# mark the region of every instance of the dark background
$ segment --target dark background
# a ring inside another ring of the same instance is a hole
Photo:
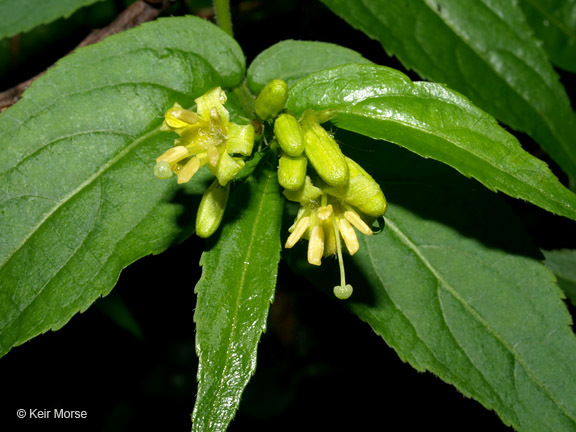
[[[5,401],[0,409],[1,430],[35,430],[128,431],[144,430],[181,431],[190,430],[190,414],[195,400],[197,359],[195,354],[193,313],[195,305],[194,286],[201,272],[197,264],[204,244],[194,237],[159,256],[148,256],[125,270],[112,294],[84,313],[77,315],[63,329],[43,335],[15,349],[0,361],[0,384]],[[257,372],[244,393],[240,409],[229,430],[379,430],[412,431],[428,430],[459,431],[472,427],[496,432],[508,430],[496,415],[428,373],[419,373],[403,362],[372,330],[345,310],[338,301],[318,291],[281,264],[275,303],[271,307],[268,329],[260,344]],[[283,39],[321,40],[355,49],[373,61],[402,69],[398,62],[387,57],[379,44],[349,27],[317,1],[307,0],[260,1],[233,2],[235,35],[250,61],[262,50]],[[122,1],[109,0],[19,38],[18,50],[0,68],[2,90],[37,74],[78,44],[94,28],[105,26],[126,4]],[[538,246],[548,248],[564,247],[567,235],[574,235],[574,225],[532,207],[511,200]],[[87,410],[88,420],[16,420],[16,410],[20,408]],[[155,281],[164,268],[186,262],[188,269],[177,284],[160,284]],[[190,2],[172,7],[165,15],[187,13],[188,8],[206,15],[209,2]],[[563,79],[573,95],[571,77],[563,74]],[[557,226],[557,231],[543,230],[541,226]],[[534,147],[524,136],[522,142]],[[129,320],[119,325],[117,319]]]

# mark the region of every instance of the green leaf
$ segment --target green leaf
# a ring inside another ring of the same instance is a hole
[[[49,23],[59,18],[64,18],[69,16],[74,12],[82,7],[90,5],[103,0],[42,0],[41,4],[36,0],[0,0],[0,16],[2,16],[0,23],[0,38],[10,37],[23,32],[26,32],[40,25]]]
[[[525,15],[527,21],[535,32],[535,36],[543,42],[543,47],[549,56],[551,61],[560,68],[576,73],[576,4],[570,0],[520,0],[519,3]]]
[[[545,263],[548,268],[556,275],[558,284],[563,290],[566,295],[575,306],[576,304],[576,250],[558,250],[542,251],[546,258]]]
[[[346,153],[363,165],[381,184],[390,204],[383,233],[369,237],[362,236],[360,250],[354,257],[346,260],[347,281],[354,286],[354,293],[347,303],[351,310],[370,325],[405,360],[418,370],[432,372],[467,396],[477,400],[519,431],[573,431],[576,427],[576,340],[570,328],[571,320],[552,275],[541,263],[539,253],[531,244],[519,221],[498,196],[432,161],[418,158],[399,148],[373,143],[364,147],[358,138],[350,134],[341,138]],[[330,291],[338,274],[338,267],[327,261],[327,268],[313,269],[304,262],[304,252],[293,265],[305,272],[318,286]]]
[[[371,63],[355,51],[333,44],[321,42],[287,40],[276,44],[265,50],[256,57],[248,69],[247,79],[250,90],[257,95],[267,83],[281,77],[290,86],[303,77],[311,73],[328,68],[351,63]]]
[[[396,55],[405,66],[415,70],[421,77],[443,83],[467,96],[478,106],[518,131],[527,132],[571,177],[576,178],[576,147],[573,140],[576,135],[576,116],[570,106],[570,102],[543,50],[534,37],[517,3],[513,0],[485,0],[473,1],[451,0],[424,0],[385,2],[378,0],[365,0],[354,2],[343,0],[322,0],[326,5],[356,28],[379,41],[390,55]]]
[[[80,50],[59,62],[31,86],[21,101],[0,115],[0,232],[0,355],[40,333],[62,327],[76,312],[85,310],[92,302],[112,289],[122,268],[148,254],[161,252],[174,242],[183,239],[193,231],[195,206],[208,182],[209,174],[204,170],[188,185],[178,188],[174,179],[159,181],[152,173],[156,157],[173,145],[174,134],[158,131],[165,111],[176,101],[190,107],[194,99],[216,85],[231,87],[241,83],[244,70],[244,58],[236,42],[212,24],[198,18],[189,17],[158,20]]]
[[[430,157],[448,164],[467,176],[474,177],[491,189],[502,191],[513,197],[521,198],[557,214],[576,219],[576,196],[563,186],[543,162],[523,150],[517,140],[498,125],[493,118],[474,106],[464,97],[440,85],[426,82],[413,82],[397,70],[375,65],[345,65],[307,76],[292,87],[287,105],[288,109],[300,114],[306,109],[331,110],[335,116],[332,120],[338,127],[375,138],[389,141],[407,148],[424,157]]]
[[[257,346],[261,335],[265,328],[269,306],[274,296],[280,251],[280,228],[283,203],[276,177],[275,162],[269,157],[263,159],[254,173],[234,193],[228,206],[221,235],[211,239],[208,251],[204,252],[201,261],[203,272],[195,290],[198,295],[194,319],[196,323],[196,344],[199,361],[198,381],[199,385],[197,400],[192,417],[193,431],[224,431],[236,412],[242,391],[255,370]]]

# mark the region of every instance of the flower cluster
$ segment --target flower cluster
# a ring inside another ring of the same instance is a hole
[[[273,131],[271,148],[278,152],[278,180],[287,199],[301,205],[284,247],[291,248],[302,239],[308,239],[307,259],[310,264],[320,266],[324,257],[336,255],[340,266],[341,284],[333,288],[335,295],[343,300],[352,294],[352,286],[346,283],[342,253],[344,244],[349,254],[353,255],[360,249],[356,230],[368,237],[373,234],[370,224],[386,212],[386,200],[378,184],[359,164],[344,155],[333,137],[321,124],[330,118],[330,114],[307,111],[297,118],[283,110],[289,90],[283,80],[274,80],[269,83],[255,100],[254,112],[264,126],[269,125]],[[157,158],[154,174],[159,178],[168,178],[175,172],[179,183],[187,182],[204,164],[217,178],[205,192],[199,207],[195,230],[201,237],[208,237],[216,231],[221,221],[229,194],[230,182],[245,165],[244,157],[252,156],[255,134],[252,124],[240,125],[232,122],[225,107],[226,93],[219,87],[211,90],[196,100],[196,112],[185,109],[176,103],[166,114],[162,129],[179,134],[174,146]]]
[[[188,182],[201,166],[208,164],[211,171],[217,178],[221,186],[225,186],[244,166],[243,158],[231,155],[251,156],[254,143],[254,129],[252,125],[239,125],[230,121],[229,114],[224,105],[227,99],[225,92],[218,86],[195,100],[197,107],[197,113],[186,109],[176,103],[166,112],[162,130],[175,132],[181,137],[175,140],[175,146],[157,158],[157,163],[154,171],[157,177],[164,178],[171,176],[172,172],[177,173],[178,183]]]
[[[222,219],[229,192],[229,182],[238,174],[245,164],[243,157],[251,156],[253,150],[255,134],[252,124],[240,125],[230,121],[229,111],[223,106],[227,99],[226,93],[217,86],[195,100],[196,112],[185,109],[176,102],[166,113],[161,130],[176,132],[179,136],[172,147],[157,158],[154,173],[157,178],[164,179],[176,174],[178,183],[187,183],[202,166],[207,165],[216,178],[213,184],[206,190],[201,201],[196,221],[196,233],[202,237],[208,237],[216,231]]]
[[[289,114],[283,114],[275,120],[275,135],[281,150],[278,172],[279,183],[283,186],[285,198],[299,203],[301,206],[284,247],[291,248],[302,238],[308,239],[308,248],[307,257],[310,264],[320,266],[323,257],[337,255],[340,267],[341,284],[334,287],[334,293],[339,298],[348,298],[352,293],[352,285],[346,284],[342,253],[342,241],[351,256],[359,250],[359,243],[355,229],[368,236],[374,234],[368,223],[382,216],[386,210],[386,200],[379,186],[369,174],[357,163],[343,154],[337,142],[320,124],[321,118],[313,112],[309,111],[303,114],[299,121]]]

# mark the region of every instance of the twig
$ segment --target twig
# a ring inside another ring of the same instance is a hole
[[[131,5],[125,10],[112,22],[104,28],[92,31],[72,52],[78,48],[98,42],[110,35],[124,31],[145,22],[153,20],[159,16],[161,12],[169,6],[171,0],[139,0]],[[0,112],[4,111],[18,101],[24,92],[31,84],[35,80],[45,72],[41,73],[11,88],[0,93]]]

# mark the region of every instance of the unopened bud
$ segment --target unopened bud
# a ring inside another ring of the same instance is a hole
[[[293,157],[284,154],[279,158],[278,175],[278,180],[280,185],[286,190],[295,191],[303,187],[305,182],[306,177],[307,159],[304,155]]]
[[[287,199],[291,201],[298,202],[303,205],[305,205],[310,202],[318,199],[322,194],[322,190],[319,188],[313,185],[311,179],[307,176],[306,176],[304,184],[300,189],[294,191],[288,190],[284,190],[283,194]]]
[[[304,142],[302,130],[296,118],[289,114],[282,114],[275,120],[274,127],[274,132],[277,140],[283,152],[289,156],[300,156],[304,150]]]
[[[330,186],[345,186],[349,178],[349,170],[344,156],[337,143],[334,139],[318,122],[314,114],[310,112],[304,114],[302,125],[304,134],[305,148],[306,155],[319,176]]]
[[[255,113],[263,121],[268,120],[277,116],[279,112],[283,109],[288,97],[288,87],[285,81],[278,79],[279,80],[274,80],[268,83],[260,93],[255,102]]]
[[[343,187],[328,187],[324,188],[324,192],[334,196],[357,208],[361,212],[366,215],[372,217],[378,217],[383,215],[386,211],[387,206],[385,197],[379,185],[361,166],[350,158],[346,157],[346,161],[349,168],[349,181],[347,185]]]
[[[218,228],[222,220],[227,202],[229,193],[229,185],[222,187],[216,179],[204,193],[199,206],[196,221],[196,232],[199,237],[206,238],[212,235]]]

